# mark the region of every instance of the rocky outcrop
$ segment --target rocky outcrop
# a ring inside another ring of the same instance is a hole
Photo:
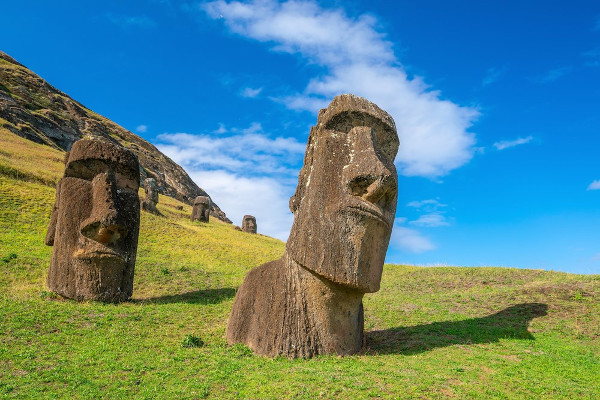
[[[0,51],[0,125],[18,135],[38,143],[42,143],[62,150],[69,151],[74,142],[82,138],[90,138],[99,137],[122,145],[135,153],[140,163],[140,177],[142,181],[148,178],[155,178],[159,192],[189,204],[198,196],[209,196],[206,192],[195,184],[182,168],[150,143],[104,117],[95,113],[51,85],[8,55]],[[221,220],[232,223],[213,201],[210,214]]]

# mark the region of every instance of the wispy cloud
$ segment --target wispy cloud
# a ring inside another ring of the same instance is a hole
[[[410,220],[410,224],[417,226],[431,228],[436,227],[449,226],[450,224],[446,217],[440,213],[433,213],[429,214],[421,215],[417,220],[411,221]]]
[[[116,25],[126,29],[131,28],[152,28],[157,26],[156,22],[152,19],[145,15],[129,16],[115,15],[108,13],[110,14],[106,14],[106,18],[111,22]]]
[[[240,94],[243,97],[250,98],[254,98],[258,96],[261,92],[263,90],[262,86],[261,88],[253,88],[247,87],[243,89]]]
[[[486,75],[482,81],[482,86],[484,87],[496,82],[497,81],[506,73],[507,69],[506,67],[498,68],[492,67],[487,70],[487,74]]]
[[[135,129],[136,132],[141,133],[146,133],[148,128],[147,126],[142,124],[143,125],[138,125]]]
[[[542,84],[546,84],[554,82],[568,73],[573,69],[569,66],[564,66],[547,71],[546,73],[534,79],[537,83]]]
[[[368,98],[390,113],[395,118],[401,142],[397,163],[401,174],[434,178],[444,175],[468,162],[473,157],[475,136],[467,130],[480,114],[475,108],[463,107],[442,98],[439,91],[431,90],[419,76],[410,79],[394,54],[393,45],[379,29],[379,21],[371,15],[349,17],[343,9],[322,7],[315,1],[292,0],[280,3],[273,0],[257,0],[245,2],[219,0],[199,5],[212,18],[222,20],[229,30],[237,34],[268,44],[273,51],[296,54],[310,63],[322,67],[322,73],[307,82],[304,92],[281,96],[273,96],[292,109],[316,112],[323,107],[336,95],[342,93],[351,93]]]
[[[407,206],[410,207],[427,212],[435,212],[441,208],[446,207],[446,204],[441,204],[438,200],[434,199],[428,199],[424,200],[407,202]]]
[[[595,180],[591,183],[590,184],[587,188],[587,190],[600,190],[600,178],[599,180]]]
[[[390,245],[392,246],[411,253],[421,253],[433,250],[437,247],[431,242],[431,240],[424,236],[417,230],[406,227],[402,225],[404,223],[404,219],[397,219],[394,224]]]
[[[586,59],[584,65],[590,67],[596,67],[600,66],[600,47],[599,47],[592,50],[582,53],[582,54]]]
[[[600,31],[600,16],[599,14],[596,18],[595,24],[593,28],[593,31]]]
[[[207,134],[167,133],[158,136],[156,146],[164,153],[187,170],[192,179],[211,195],[212,199],[223,209],[235,224],[241,224],[242,215],[249,214],[256,216],[260,233],[286,240],[293,218],[288,206],[289,198],[294,192],[305,146],[294,138],[280,137],[271,137],[263,131],[261,124],[254,123],[247,127],[227,129],[221,124],[221,135],[215,137]]]
[[[504,150],[513,147],[529,143],[533,140],[533,136],[528,136],[524,138],[519,138],[512,140],[507,140],[496,142],[492,145],[498,150]]]

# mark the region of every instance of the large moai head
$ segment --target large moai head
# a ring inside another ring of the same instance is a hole
[[[257,233],[257,226],[256,219],[254,216],[250,215],[244,215],[242,223],[242,231],[255,234]]]
[[[144,185],[146,200],[148,200],[156,204],[158,203],[159,199],[158,186],[156,180],[153,178],[148,178],[144,180]]]
[[[65,159],[65,174],[57,185],[55,204],[45,242],[54,247],[47,280],[48,287],[62,296],[79,300],[97,300],[111,302],[123,301],[131,297],[139,231],[140,205],[138,193],[139,185],[139,164],[136,156],[130,151],[118,145],[102,141],[81,139],[75,143]]]
[[[211,201],[209,197],[205,196],[198,196],[194,199],[193,206],[191,216],[191,221],[209,222],[210,211]]]
[[[287,245],[287,251],[291,258],[306,268],[332,281],[363,293],[379,291],[383,265],[393,225],[397,200],[397,174],[394,164],[399,145],[394,121],[390,115],[368,100],[348,94],[335,97],[327,109],[320,110],[316,126],[311,129],[296,192],[290,200],[290,208],[295,217]]]

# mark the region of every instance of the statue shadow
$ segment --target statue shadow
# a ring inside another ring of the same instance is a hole
[[[206,305],[211,304],[217,304],[234,297],[236,293],[236,289],[232,288],[218,288],[216,289],[209,289],[193,291],[188,292],[175,295],[168,295],[145,299],[138,299],[137,302],[144,303],[160,304],[181,303]]]
[[[459,344],[482,344],[496,342],[503,338],[512,338],[536,340],[527,328],[532,319],[547,315],[548,304],[538,303],[522,303],[507,308],[499,312],[483,317],[457,321],[447,321],[407,327],[399,327],[366,333],[367,349],[379,354],[398,354],[411,355],[429,351],[435,348],[444,347]]]

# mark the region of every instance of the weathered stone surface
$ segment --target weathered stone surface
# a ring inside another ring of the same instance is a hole
[[[190,219],[192,221],[209,222],[210,211],[211,201],[209,197],[205,196],[199,196],[195,198]]]
[[[134,271],[139,230],[140,204],[138,193],[139,183],[139,164],[137,158],[131,151],[112,143],[94,140],[82,140],[75,142],[65,161],[65,173],[57,185],[55,205],[53,209],[45,243],[54,247],[46,284],[53,291],[65,297],[80,300],[95,300],[111,302],[128,300],[132,296]]]
[[[158,189],[156,181],[154,178],[148,178],[144,180],[145,198],[141,203],[142,210],[158,215],[160,215],[160,213],[156,207],[157,202],[158,204],[159,196]]]
[[[196,196],[209,196],[206,192],[195,184],[183,169],[150,143],[122,127],[90,110],[64,93],[58,90],[8,55],[0,51],[0,125],[18,135],[33,141],[69,151],[74,142],[83,138],[109,141],[126,147],[137,155],[141,168],[139,172],[142,180],[151,177],[156,179],[159,192],[190,205]],[[221,220],[231,223],[224,213],[216,204],[212,203],[212,215]]]
[[[256,219],[254,216],[250,215],[244,215],[243,219],[242,224],[241,230],[247,233],[257,234],[257,226]]]
[[[311,129],[296,192],[290,200],[290,208],[294,215],[294,223],[282,258],[251,270],[237,293],[229,320],[226,335],[229,343],[243,342],[259,354],[268,356],[309,357],[319,354],[351,354],[360,350],[363,340],[363,317],[362,298],[364,294],[379,290],[383,264],[389,241],[397,202],[397,174],[393,162],[400,144],[392,117],[368,100],[351,95],[340,95],[334,99],[328,108],[320,111],[316,126]]]

